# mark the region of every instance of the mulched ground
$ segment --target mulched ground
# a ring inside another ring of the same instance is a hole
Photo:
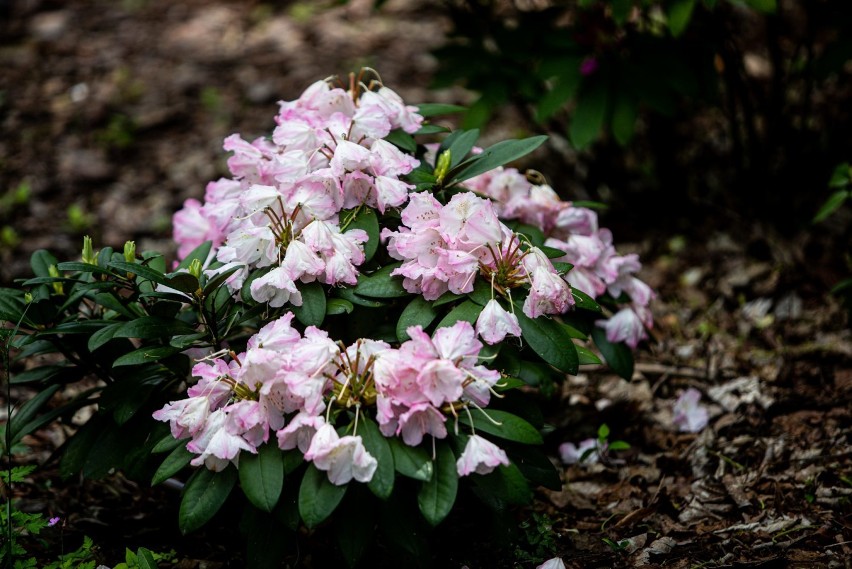
[[[559,443],[589,438],[603,422],[631,447],[598,464],[565,466],[562,492],[539,491],[533,507],[517,512],[516,542],[498,555],[474,540],[465,544],[462,524],[447,526],[440,567],[535,567],[534,559],[551,550],[571,568],[634,567],[713,568],[852,567],[852,343],[846,313],[826,292],[843,277],[842,252],[833,246],[831,226],[780,239],[772,227],[732,225],[721,219],[696,223],[692,233],[668,234],[644,220],[603,217],[622,252],[638,251],[646,264],[641,275],[656,289],[654,338],[639,350],[633,381],[624,381],[604,369],[590,368],[566,382],[557,398],[540,402],[553,428],[545,440],[555,459]],[[277,100],[294,98],[315,79],[369,65],[379,70],[385,82],[411,102],[465,102],[469,95],[459,90],[426,91],[436,62],[426,52],[439,44],[448,26],[438,11],[413,0],[389,1],[381,12],[371,14],[368,1],[320,10],[320,3],[296,2],[279,9],[260,2],[136,0],[80,0],[70,3],[33,0],[5,1],[0,30],[0,190],[28,189],[25,199],[0,198],[0,283],[25,275],[30,252],[45,247],[68,259],[78,256],[82,234],[93,234],[97,244],[117,246],[131,238],[142,248],[170,251],[169,218],[186,197],[201,197],[205,183],[225,173],[221,139],[235,131],[249,138],[270,131]],[[17,463],[48,463],[15,491],[18,508],[61,516],[64,524],[47,539],[54,552],[76,548],[83,534],[93,537],[106,564],[122,562],[124,547],[176,548],[179,568],[241,567],[233,528],[217,528],[181,539],[176,528],[177,493],[167,488],[148,489],[117,475],[101,481],[60,480],[49,458],[65,433],[47,430],[27,440],[32,453],[16,457]],[[672,424],[672,403],[687,386],[699,389],[712,414],[709,427],[697,434],[679,433]],[[306,536],[296,567],[323,567],[322,537]],[[646,236],[623,244],[618,235]],[[507,125],[488,134],[504,138]]]

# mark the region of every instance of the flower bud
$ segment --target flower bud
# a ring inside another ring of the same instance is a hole
[[[33,295],[31,293],[27,292],[24,295],[24,300],[26,304],[28,304],[32,303],[33,299]]]
[[[97,265],[97,257],[94,252],[92,242],[91,236],[84,236],[83,241],[82,262],[86,264]]]
[[[58,278],[62,276],[57,267],[52,264],[48,266],[48,272],[49,276],[54,278]],[[58,295],[64,295],[63,283],[56,281],[51,283],[55,293]]]
[[[124,246],[124,250],[123,252],[124,258],[127,263],[134,263],[136,256],[136,247],[134,241],[127,241]]]
[[[448,148],[438,156],[434,173],[438,183],[441,183],[448,172],[450,168],[451,160],[451,152]]]
[[[188,272],[197,279],[201,280],[200,279],[202,272],[203,267],[201,261],[198,259],[193,259],[188,268]]]

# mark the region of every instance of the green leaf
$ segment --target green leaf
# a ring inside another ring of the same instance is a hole
[[[511,413],[495,409],[484,410],[480,409],[473,409],[470,415],[464,414],[459,414],[459,422],[473,427],[477,430],[486,433],[508,440],[529,444],[543,444],[541,433],[525,420]],[[470,422],[472,415],[474,423]]]
[[[832,214],[849,199],[851,193],[847,190],[839,190],[834,192],[822,206],[812,220],[813,223],[820,223]]]
[[[602,364],[601,359],[593,352],[585,347],[574,344],[577,350],[579,358],[579,365],[595,365]]]
[[[583,149],[596,140],[602,129],[607,112],[609,92],[606,86],[602,82],[597,82],[587,90],[581,92],[569,126],[569,136],[574,147],[578,149]]]
[[[418,505],[421,512],[430,525],[435,526],[443,520],[450,512],[455,502],[458,488],[458,478],[455,455],[446,440],[435,441],[435,455],[433,476],[428,481],[424,482],[418,494]]]
[[[182,444],[186,445],[187,439],[176,439],[169,433],[157,442],[151,450],[151,454],[156,454],[170,452]]]
[[[61,387],[60,385],[52,385],[42,390],[22,405],[12,414],[10,422],[8,435],[10,447],[19,441],[24,435],[28,434],[27,427],[41,409]]]
[[[218,292],[218,289],[234,274],[243,268],[242,266],[237,266],[221,272],[212,277],[205,283],[203,291],[203,296],[208,297]],[[190,293],[195,293],[195,289],[191,291],[186,291]]]
[[[670,31],[675,38],[679,37],[686,29],[690,21],[696,0],[670,0],[667,9],[667,16]]]
[[[343,287],[341,288],[337,288],[334,293],[340,298],[345,301],[355,305],[371,308],[378,308],[386,305],[381,301],[371,299],[355,294],[354,289],[349,287]]]
[[[267,512],[271,512],[279,500],[283,486],[284,476],[284,468],[282,451],[275,444],[265,444],[258,448],[258,454],[242,453],[240,457],[239,472],[240,482],[244,493],[251,503],[260,510]]]
[[[358,279],[358,283],[354,290],[356,294],[369,297],[380,298],[395,298],[408,296],[412,294],[405,290],[403,286],[401,277],[392,277],[391,273],[400,266],[400,263],[395,263],[387,265],[367,276],[361,275]]]
[[[511,464],[507,466],[500,466],[489,474],[482,476],[474,476],[472,480],[476,488],[478,496],[495,509],[504,509],[506,504],[517,505],[526,505],[533,499],[533,493],[523,475],[516,465]]]
[[[127,273],[132,273],[143,279],[167,286],[169,286],[169,281],[164,274],[148,266],[137,263],[129,263],[122,261],[110,261],[109,266],[117,271]]]
[[[637,103],[626,93],[619,93],[616,98],[613,111],[611,129],[616,140],[621,146],[626,146],[632,138],[634,133],[637,114]]]
[[[137,365],[154,362],[173,355],[180,352],[181,349],[170,346],[146,346],[128,353],[116,359],[112,365],[113,368],[132,365]]]
[[[619,26],[623,25],[627,20],[633,7],[632,0],[611,0],[611,9],[613,18]]]
[[[518,467],[523,476],[533,483],[558,492],[564,488],[560,477],[560,473],[551,461],[540,448],[525,446],[513,446],[506,451],[511,463]]]
[[[417,145],[413,137],[409,134],[399,129],[392,131],[385,137],[385,140],[405,151],[412,154],[416,151]]]
[[[393,491],[395,475],[393,455],[387,439],[383,436],[378,427],[374,422],[362,415],[359,425],[358,433],[361,437],[366,450],[377,460],[378,465],[373,477],[369,482],[368,486],[372,493],[383,500],[388,499]]]
[[[447,133],[451,132],[451,129],[445,126],[430,124],[425,124],[419,129],[413,133],[415,136],[420,135],[434,134],[443,133]]]
[[[605,441],[609,437],[610,433],[610,429],[606,423],[604,423],[599,426],[597,433],[597,438],[601,441]]]
[[[433,464],[429,455],[426,451],[421,448],[408,446],[397,437],[387,439],[393,455],[394,466],[397,472],[405,476],[416,480],[425,481],[430,480],[433,474]]]
[[[425,329],[433,322],[437,314],[430,301],[425,300],[422,296],[418,295],[408,304],[401,314],[396,326],[396,333],[400,343],[410,339],[407,332],[408,327],[419,325]]]
[[[545,362],[562,371],[572,375],[577,373],[579,364],[579,358],[576,347],[571,338],[562,326],[554,320],[543,316],[533,319],[528,318],[519,308],[515,313],[522,331],[522,337],[529,345]]]
[[[33,273],[37,277],[51,277],[49,267],[57,265],[57,259],[48,251],[42,249],[34,252],[31,257],[30,262]]]
[[[467,107],[449,104],[425,103],[418,105],[418,114],[424,117],[429,117],[439,115],[443,115],[464,112]]]
[[[536,111],[536,119],[540,122],[544,122],[565,106],[567,102],[574,98],[581,81],[580,67],[582,62],[582,57],[576,56],[570,56],[564,62],[564,66],[559,75],[554,81],[553,86],[544,96],[539,99]]]
[[[483,308],[484,307],[470,300],[465,300],[448,313],[439,323],[436,328],[450,327],[456,324],[456,322],[463,320],[475,325],[477,319]]]
[[[187,294],[191,295],[197,291],[200,287],[198,279],[194,276],[186,272],[169,275],[166,278],[168,284],[166,286]]]
[[[186,449],[185,445],[186,441],[184,439],[183,444],[179,444],[163,461],[153,476],[151,482],[151,486],[158,485],[174,475],[189,464],[196,455]]]
[[[765,13],[775,13],[777,10],[777,0],[739,0],[743,3],[749,7],[757,11]]]
[[[605,329],[596,326],[592,330],[591,334],[594,342],[600,351],[610,368],[621,377],[629,381],[632,378],[634,366],[633,354],[629,347],[622,342],[616,343],[611,343],[606,337]]]
[[[179,511],[179,528],[184,535],[200,528],[216,514],[227,499],[237,480],[238,475],[234,468],[229,466],[224,470],[217,473],[204,468],[199,469],[188,481],[185,487]]]
[[[318,282],[314,282],[305,284],[300,284],[299,289],[302,294],[302,305],[298,306],[292,305],[290,308],[300,322],[306,326],[315,326],[319,327],[322,323],[326,314],[326,294],[322,285]]]
[[[359,487],[354,487],[338,512],[333,529],[340,549],[349,567],[355,567],[367,551],[373,539],[375,531],[377,512],[371,496]]]
[[[139,569],[158,569],[158,565],[153,556],[150,550],[140,547],[137,551],[137,555],[136,564]]]
[[[351,314],[354,309],[353,303],[347,300],[336,298],[329,298],[326,302],[326,316],[344,314]]]
[[[87,343],[87,346],[90,352],[93,352],[113,338],[115,333],[124,325],[124,322],[117,322],[104,327],[91,334]]]
[[[847,186],[852,182],[852,168],[849,163],[844,162],[836,167],[832,174],[829,184],[829,187],[835,188],[839,188]]]
[[[57,269],[66,272],[72,272],[91,273],[101,275],[111,275],[111,272],[96,265],[79,262],[62,262],[57,264]]]
[[[575,303],[575,308],[588,310],[600,313],[601,311],[601,307],[592,297],[576,288],[572,287],[572,293]]]
[[[154,316],[146,316],[126,323],[114,333],[113,337],[120,338],[129,338],[152,339],[166,338],[178,335],[195,333],[195,331],[191,326],[181,321],[172,319],[167,319]]]
[[[437,153],[439,157],[444,150],[450,150],[450,169],[454,168],[457,164],[461,163],[474,146],[479,136],[479,129],[467,130],[456,130],[443,141]],[[448,173],[444,180],[450,179],[450,173]]]
[[[540,146],[548,137],[541,135],[519,140],[507,140],[499,142],[486,149],[481,153],[460,164],[457,168],[450,171],[447,176],[451,179],[451,183],[456,183],[466,180],[504,165],[531,152]]]
[[[314,528],[327,519],[337,507],[345,494],[348,487],[347,485],[337,486],[330,482],[326,473],[317,469],[313,464],[309,464],[306,470],[300,486],[298,501],[298,507],[301,518],[309,528]]]
[[[369,262],[373,257],[378,247],[380,240],[380,229],[377,215],[374,209],[367,207],[363,207],[349,224],[346,229],[362,229],[368,234],[368,240],[364,245],[365,262]],[[345,218],[343,212],[341,212],[341,218]]]

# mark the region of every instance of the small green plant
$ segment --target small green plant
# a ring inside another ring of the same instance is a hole
[[[31,186],[28,180],[24,180],[14,187],[5,192],[0,198],[0,215],[4,216],[10,214],[15,207],[26,204],[29,200],[31,196]]]
[[[610,429],[607,424],[603,423],[598,429],[597,436],[594,447],[586,449],[582,454],[579,462],[583,462],[587,460],[595,453],[601,461],[605,463],[609,460],[609,452],[627,450],[631,448],[630,444],[622,440],[609,441]]]
[[[135,138],[136,125],[132,118],[120,113],[116,113],[111,116],[107,125],[96,133],[95,137],[99,144],[108,149],[126,149],[134,142]]]
[[[519,538],[515,546],[514,553],[515,563],[528,564],[539,564],[543,561],[554,556],[558,546],[558,534],[553,528],[553,521],[545,514],[533,513],[531,518],[524,520],[519,526]]]
[[[81,233],[92,227],[94,223],[94,216],[88,212],[78,203],[74,203],[69,205],[66,212],[68,225],[74,232]]]
[[[626,550],[630,543],[628,540],[622,540],[617,542],[609,538],[603,537],[601,541],[611,548],[614,552],[621,553],[626,553]]]
[[[852,199],[852,167],[847,161],[837,166],[834,170],[828,185],[833,191],[817,212],[813,219],[813,223],[820,223],[832,215]],[[846,308],[852,323],[852,278],[847,278],[836,284],[829,292],[834,296],[840,298]],[[849,253],[847,249],[847,262]]]
[[[159,562],[174,562],[176,555],[174,549],[167,553],[160,553],[154,552],[141,546],[136,552],[126,548],[125,562],[117,564],[113,569],[155,569],[159,566]]]

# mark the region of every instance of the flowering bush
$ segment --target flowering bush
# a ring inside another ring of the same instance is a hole
[[[231,177],[209,183],[203,202],[189,199],[173,219],[180,263],[168,272],[162,254],[137,253],[130,242],[120,254],[106,247],[96,254],[87,239],[80,262],[60,263],[44,250],[33,255],[35,278],[0,293],[0,315],[18,325],[11,340],[20,361],[56,351],[61,357],[18,374],[13,381],[42,389],[11,418],[8,442],[55,419],[66,421],[81,407],[96,403],[97,411],[64,448],[62,472],[98,476],[116,467],[161,482],[195,466],[183,492],[179,522],[184,533],[199,528],[218,512],[239,483],[253,526],[317,527],[338,510],[338,538],[344,556],[354,564],[371,536],[376,512],[346,504],[365,500],[362,484],[386,508],[400,508],[412,493],[423,520],[435,526],[451,512],[462,481],[495,508],[529,501],[532,484],[560,488],[559,476],[542,450],[542,416],[526,395],[530,386],[544,392],[583,364],[600,363],[590,340],[616,372],[631,376],[632,352],[651,325],[651,289],[635,276],[641,265],[635,255],[617,255],[610,231],[599,227],[595,211],[561,200],[540,174],[503,166],[540,146],[545,137],[504,141],[484,149],[476,147],[477,131],[452,132],[427,118],[459,109],[444,105],[409,106],[366,70],[342,86],[331,80],[315,82],[297,100],[281,103],[272,135],[249,142],[234,134],[225,140]],[[71,401],[50,410],[44,405],[63,385],[89,376],[99,380]],[[393,524],[420,524],[411,515]]]

